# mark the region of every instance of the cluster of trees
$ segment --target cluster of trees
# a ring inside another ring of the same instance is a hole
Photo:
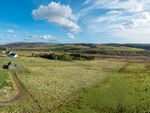
[[[88,55],[77,53],[73,53],[69,55],[74,59],[72,60],[94,60],[96,58],[94,56]]]
[[[62,53],[60,54],[55,52],[51,53],[43,53],[45,52],[37,53],[33,53],[32,56],[34,57],[38,57],[54,60],[70,61],[73,60],[92,60],[96,59],[98,55],[105,55],[120,56],[150,56],[150,51],[113,51],[97,50],[83,50],[78,52]]]
[[[60,60],[64,61],[79,60],[93,60],[96,58],[94,56],[82,55],[78,53],[67,54],[67,53],[60,54],[56,53],[33,53],[32,56],[34,57],[38,57],[54,60]]]
[[[83,50],[82,53],[87,54],[95,54],[108,55],[124,56],[150,56],[150,51],[112,51],[98,50]]]

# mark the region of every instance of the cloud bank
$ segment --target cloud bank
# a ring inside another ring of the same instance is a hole
[[[30,37],[27,39],[41,39],[49,41],[57,41],[59,40],[55,37],[49,34],[39,35],[33,34],[28,36]]]
[[[76,22],[73,18],[74,14],[73,16],[72,10],[69,5],[64,5],[59,3],[53,2],[52,1],[49,5],[45,6],[41,5],[38,9],[33,10],[32,13],[33,17],[38,20],[42,20],[47,19],[49,23],[53,23],[58,25],[59,26],[63,27],[63,28],[72,32],[76,32],[80,31],[80,27],[78,26]]]
[[[15,33],[15,30],[11,29],[8,29],[7,32],[8,33],[12,34]]]
[[[150,0],[93,0],[86,0],[82,5],[86,7],[82,9],[82,13],[80,19],[82,19],[82,17],[89,17],[90,13],[94,13],[96,11],[103,11],[103,14],[99,13],[98,15],[98,13],[88,19],[85,23],[86,26],[87,24],[87,29],[85,30],[90,31],[96,33],[105,33],[107,37],[107,33],[111,33],[112,38],[113,37],[117,37],[130,40],[134,39],[136,41],[140,41],[144,42],[144,40],[149,41],[150,43],[150,37],[149,39],[150,33],[150,6]]]
[[[82,4],[78,4],[82,6],[73,14],[72,8],[69,5],[65,5],[60,3],[52,2],[50,3],[46,6],[41,5],[38,9],[33,10],[32,14],[35,19],[40,20],[46,20],[50,23],[56,24],[67,30],[66,35],[68,38],[73,39],[80,36],[78,35],[83,36],[82,34],[89,34],[93,37],[100,37],[100,39],[103,33],[106,37],[109,34],[112,38],[116,37],[117,38],[121,38],[125,39],[130,40],[134,39],[135,41],[139,40],[140,41],[143,39],[148,41],[148,39],[150,43],[150,37],[149,39],[150,31],[150,0],[85,0]],[[77,33],[78,31],[77,36],[73,36]],[[79,26],[77,23],[80,21]],[[81,30],[80,26],[82,27],[82,32]]]

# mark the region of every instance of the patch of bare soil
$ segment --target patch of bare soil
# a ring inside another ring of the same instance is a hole
[[[16,73],[11,71],[11,75],[15,84],[17,88],[17,93],[14,97],[9,100],[5,101],[0,101],[0,105],[5,105],[10,104],[8,105],[12,104],[16,104],[14,103],[18,102],[23,99],[26,95],[26,93],[23,87],[21,82],[19,80],[16,74]]]
[[[31,94],[28,90],[18,78],[16,73],[12,71],[11,70],[11,75],[15,84],[16,84],[17,90],[17,94],[11,99],[7,101],[0,101],[0,105],[12,105],[17,103],[28,97],[30,97],[37,106],[38,110],[38,111],[42,111],[42,108],[38,100],[39,99],[35,99],[37,98],[33,96],[32,93]]]

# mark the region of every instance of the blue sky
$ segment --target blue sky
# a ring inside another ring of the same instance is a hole
[[[0,3],[0,44],[15,42],[46,42],[69,43],[150,43],[150,7],[149,9],[150,4],[150,0],[93,0],[34,0],[1,0]]]

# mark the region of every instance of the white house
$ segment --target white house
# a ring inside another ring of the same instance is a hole
[[[8,57],[13,58],[17,58],[18,56],[18,55],[14,53],[10,53],[9,55],[8,53]]]
[[[8,51],[7,54],[8,57],[13,58],[17,58],[19,56],[15,53],[10,52],[12,51]]]

